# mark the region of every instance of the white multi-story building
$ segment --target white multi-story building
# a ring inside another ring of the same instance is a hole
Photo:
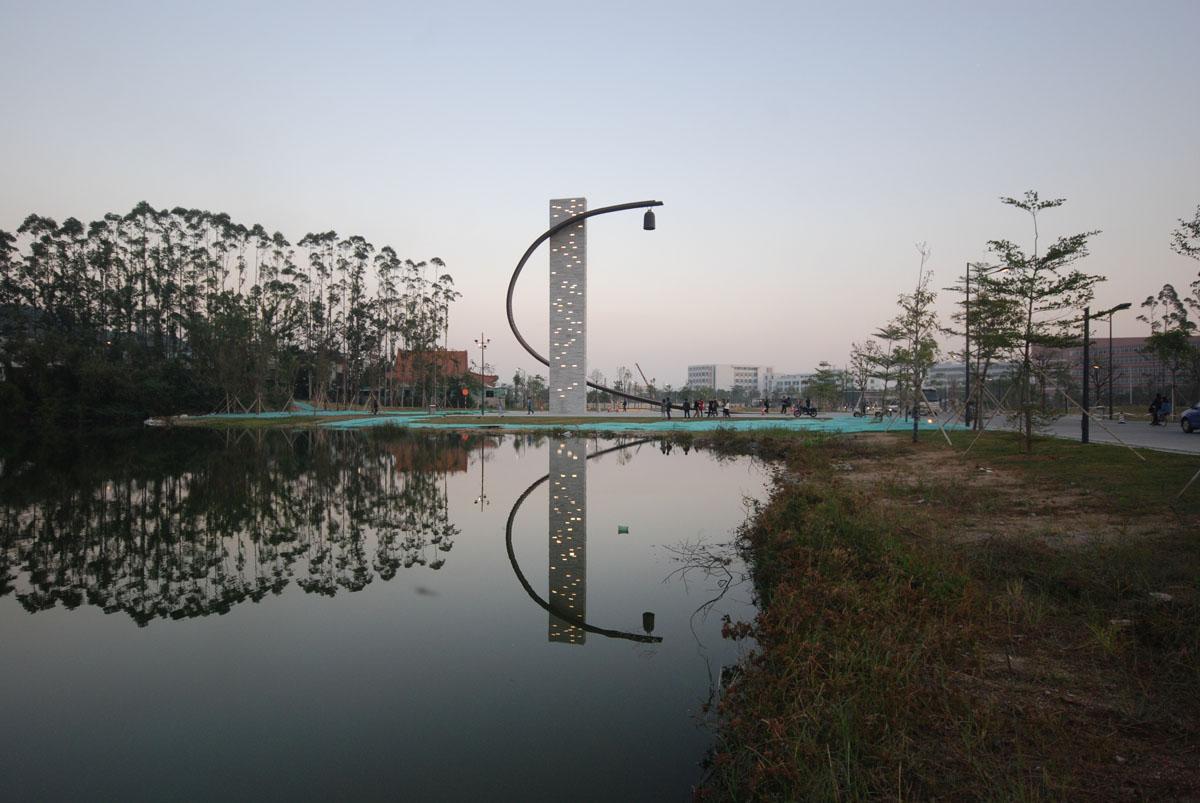
[[[742,388],[748,392],[759,394],[770,391],[774,377],[773,367],[736,364],[702,364],[688,366],[687,377],[687,386],[697,388],[711,388],[718,391]]]
[[[787,374],[775,374],[769,392],[775,395],[787,395],[798,396],[803,394],[805,389],[812,380],[815,375],[811,373],[789,373]]]
[[[926,386],[939,389],[945,398],[959,397],[965,382],[965,366],[960,362],[952,362],[946,361],[937,363],[930,368],[925,382]],[[1014,372],[1014,366],[1008,362],[995,362],[988,369],[988,379],[992,380],[1010,377]]]

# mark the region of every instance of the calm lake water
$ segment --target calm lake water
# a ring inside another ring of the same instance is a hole
[[[721,617],[752,618],[751,587],[728,542],[746,515],[744,497],[763,498],[768,471],[755,463],[647,443],[517,436],[406,435],[394,432],[209,432],[144,431],[82,443],[4,449],[0,463],[0,799],[13,800],[687,800],[712,736],[702,714],[721,674],[747,647],[720,638]]]

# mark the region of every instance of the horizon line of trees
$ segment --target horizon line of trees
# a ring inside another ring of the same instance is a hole
[[[359,235],[341,237],[334,231],[307,233],[294,244],[280,232],[234,221],[228,214],[180,207],[157,209],[142,201],[126,214],[110,213],[86,225],[74,217],[61,222],[31,213],[14,233],[0,231],[0,413],[5,418],[84,419],[190,411],[266,409],[294,399],[343,403],[361,401],[364,390],[388,404],[396,394],[392,369],[400,349],[416,354],[418,380],[409,401],[423,403],[447,387],[436,359],[421,358],[445,342],[451,304],[460,297],[442,259],[419,261],[403,258],[388,244],[378,248]]]

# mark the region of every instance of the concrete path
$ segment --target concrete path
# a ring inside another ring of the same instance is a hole
[[[1090,423],[1090,441],[1094,443],[1116,443],[1113,434],[1122,441],[1137,448],[1200,454],[1200,432],[1189,434],[1183,432],[1177,421],[1161,426],[1152,426],[1146,421],[1120,424],[1115,421],[1093,419]],[[1079,441],[1081,434],[1081,424],[1079,415],[1057,420],[1050,428],[1051,435]],[[1101,424],[1113,433],[1111,436]]]
[[[1112,420],[1093,418],[1090,424],[1090,443],[1117,444],[1122,442],[1135,448],[1195,454],[1200,454],[1200,432],[1189,434],[1182,431],[1177,420],[1163,426],[1150,426],[1146,420],[1132,421],[1122,424]],[[1079,414],[1060,417],[1043,432],[1055,437],[1078,441],[1081,437],[1081,423]],[[1017,429],[998,416],[991,424],[991,429]],[[1111,436],[1105,429],[1111,430]]]

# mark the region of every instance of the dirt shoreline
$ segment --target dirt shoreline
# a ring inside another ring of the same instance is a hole
[[[873,435],[809,439],[729,433],[714,439],[713,448],[768,456],[780,465],[772,497],[747,524],[741,537],[761,601],[756,622],[728,624],[729,637],[754,636],[760,649],[721,703],[719,741],[708,782],[696,797],[715,800],[980,799],[1015,800],[1200,800],[1200,524],[1200,489],[1182,499],[1173,498],[1197,466],[1195,457],[1158,453],[1145,465],[1120,447],[1087,446],[1049,439],[1038,441],[1033,455],[1021,455],[1014,435],[988,435],[968,454],[927,437],[915,446],[902,437]]]

